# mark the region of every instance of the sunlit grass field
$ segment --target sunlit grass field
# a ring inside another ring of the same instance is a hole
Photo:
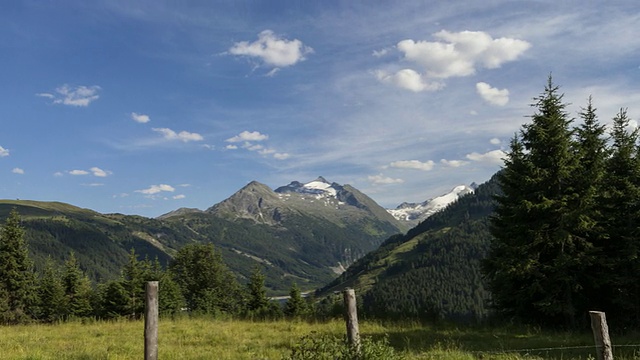
[[[588,330],[581,333],[543,332],[538,330],[521,328],[513,329],[468,328],[449,326],[433,326],[407,323],[387,324],[365,321],[360,324],[361,336],[379,340],[387,339],[390,345],[406,359],[594,359],[596,355],[591,334]],[[291,348],[305,335],[318,336],[328,334],[342,337],[345,333],[345,324],[341,321],[318,323],[280,321],[272,322],[254,322],[242,320],[221,320],[202,318],[183,318],[175,320],[161,319],[159,330],[159,359],[281,359],[290,354]],[[0,359],[142,359],[144,354],[144,321],[122,321],[112,322],[72,322],[53,325],[0,326]],[[614,359],[640,359],[640,347],[630,346],[640,343],[640,337],[636,334],[617,337],[611,335],[614,346]]]

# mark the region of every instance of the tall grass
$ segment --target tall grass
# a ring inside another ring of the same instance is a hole
[[[408,360],[416,359],[593,359],[596,355],[590,331],[578,333],[548,332],[525,328],[461,328],[449,326],[435,327],[409,323],[387,324],[365,321],[360,324],[361,335],[375,340],[388,339],[390,345]],[[292,348],[304,336],[332,335],[342,337],[346,333],[343,321],[332,321],[324,323],[291,322],[287,321],[259,322],[232,320],[221,320],[199,317],[200,318],[161,319],[159,329],[159,359],[280,359],[290,354]],[[0,327],[0,359],[78,359],[103,359],[107,360],[142,359],[144,351],[144,323],[140,321],[122,321],[108,322],[72,322],[53,325],[29,325]],[[640,359],[640,347],[614,347],[615,359]],[[611,339],[615,345],[640,344],[640,337],[633,334]]]

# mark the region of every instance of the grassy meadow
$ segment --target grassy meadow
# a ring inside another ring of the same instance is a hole
[[[590,331],[579,334],[556,332],[552,333],[531,329],[516,328],[512,329],[464,328],[449,326],[434,327],[417,324],[385,324],[364,321],[360,323],[361,336],[377,340],[387,339],[390,345],[406,359],[590,359],[596,356]],[[184,318],[173,320],[165,319],[160,321],[159,336],[159,359],[281,359],[290,354],[291,348],[305,335],[317,336],[327,335],[344,336],[345,326],[341,320],[322,323],[292,322],[285,321],[259,322],[197,318]],[[107,322],[97,321],[87,323],[73,322],[54,325],[28,325],[0,327],[0,358],[5,359],[103,359],[107,360],[142,359],[144,352],[144,321],[123,321]],[[640,359],[640,347],[627,346],[640,343],[640,337],[635,334],[612,338],[615,359]]]

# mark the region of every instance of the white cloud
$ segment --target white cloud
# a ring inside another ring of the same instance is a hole
[[[376,77],[382,82],[386,83],[390,83],[398,87],[415,92],[428,91],[435,91],[440,89],[445,85],[440,82],[426,82],[422,75],[411,69],[401,69],[393,75],[381,70],[375,72]]]
[[[279,160],[283,160],[288,159],[291,155],[287,153],[276,153],[272,156],[276,159]]]
[[[68,174],[76,176],[83,176],[91,174],[94,176],[99,177],[105,177],[111,174],[111,172],[109,171],[104,170],[97,167],[92,167],[89,171],[85,170],[77,169],[69,171],[68,170]],[[60,176],[64,175],[60,172],[58,172],[53,175],[56,176]]]
[[[176,195],[172,197],[172,198],[176,200],[181,199],[187,198],[186,197],[186,196],[182,194],[178,194],[180,195]]]
[[[438,41],[416,41],[412,39],[403,40],[397,43],[396,48],[403,56],[403,69],[398,71],[385,71],[379,70],[375,72],[377,79],[383,82],[389,83],[401,88],[416,92],[421,91],[434,91],[442,89],[445,85],[441,80],[453,77],[462,77],[474,75],[478,68],[496,69],[506,62],[515,60],[531,47],[529,43],[522,40],[510,38],[503,38],[493,39],[489,34],[479,31],[473,31],[451,32],[443,30],[432,35]],[[406,67],[407,63],[415,65],[419,70]],[[374,52],[374,56],[385,55],[378,52]]]
[[[230,144],[226,146],[225,149],[230,150],[235,150],[239,148],[237,147],[239,146]]]
[[[406,40],[400,41],[397,45],[397,49],[404,54],[404,59],[415,63],[423,67],[430,78],[443,78],[469,76],[475,74],[477,66],[481,66],[490,69],[498,68],[504,63],[516,59],[532,46],[529,43],[520,39],[505,38],[493,39],[489,34],[479,31],[464,31],[456,33],[443,30],[432,35],[437,39],[442,40],[437,42]]]
[[[501,140],[498,138],[493,138],[489,140],[492,145],[499,145],[501,144]]]
[[[475,152],[466,155],[466,158],[472,161],[482,162],[501,165],[504,162],[503,159],[506,155],[502,150],[495,150],[482,154]]]
[[[89,173],[88,171],[84,170],[72,170],[68,172],[71,175],[77,176],[81,176],[88,175]]]
[[[375,185],[386,184],[395,184],[404,183],[403,179],[386,177],[382,174],[377,174],[379,175],[368,176],[368,180],[373,184]]]
[[[262,155],[267,155],[271,154],[276,153],[276,150],[274,149],[268,148],[266,148],[259,150],[259,152]]]
[[[13,170],[12,168],[12,173],[17,174],[23,174],[26,172],[23,169],[19,168],[14,168]]]
[[[430,160],[426,162],[422,162],[417,160],[404,160],[402,161],[395,161],[390,163],[390,166],[396,168],[415,169],[424,171],[428,171],[432,170],[434,166],[434,161]]]
[[[265,134],[261,134],[260,132],[256,131],[251,132],[247,131],[244,131],[240,133],[240,134],[226,140],[224,141],[233,143],[237,142],[250,141],[261,141],[266,140],[270,137],[269,136]]]
[[[264,146],[259,144],[252,144],[248,142],[245,142],[245,143],[242,147],[250,151],[256,151],[264,149]]]
[[[313,52],[312,48],[305,45],[298,39],[288,40],[280,37],[270,30],[265,30],[258,34],[258,40],[251,43],[244,41],[235,43],[228,51],[229,54],[257,58],[270,67],[280,68],[290,66],[306,59],[305,56]]]
[[[468,164],[468,162],[467,161],[459,160],[451,160],[441,159],[440,162],[444,165],[446,166],[455,168],[463,166]]]
[[[389,48],[384,48],[380,50],[374,50],[372,54],[375,57],[379,58],[384,56],[389,53]]]
[[[135,190],[135,192],[137,192],[148,195],[153,195],[162,192],[174,192],[175,188],[169,185],[163,184],[159,184],[161,185],[151,185],[149,188],[140,190]]]
[[[139,123],[147,123],[150,121],[150,117],[147,115],[143,114],[139,114],[135,112],[132,112],[131,114],[131,118],[135,121]]]
[[[39,93],[35,95],[53,100],[53,104],[60,104],[79,107],[87,107],[92,102],[99,98],[98,92],[101,90],[100,86],[95,85],[91,86],[82,86],[72,87],[66,84],[65,84],[55,89],[55,94],[47,93]]]
[[[89,170],[92,172],[94,176],[99,177],[105,177],[111,174],[111,173],[112,172],[103,170],[97,167],[93,167]]]
[[[170,140],[178,140],[183,142],[198,141],[202,141],[203,137],[197,133],[191,133],[186,131],[182,131],[178,133],[168,128],[152,128],[153,131],[161,133],[165,139]]]
[[[0,157],[5,157],[10,155],[10,151],[9,150],[4,148],[1,145],[0,147]]]
[[[478,93],[484,100],[491,104],[499,106],[505,106],[509,101],[509,91],[506,89],[502,89],[502,90],[492,87],[488,84],[483,82],[478,82],[476,85],[476,89]]]

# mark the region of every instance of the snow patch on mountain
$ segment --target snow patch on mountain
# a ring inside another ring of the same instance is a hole
[[[397,219],[401,221],[414,222],[419,222],[442,210],[452,203],[458,200],[461,196],[475,192],[472,187],[464,185],[460,185],[455,187],[449,192],[440,196],[427,200],[421,203],[403,203],[395,209],[387,209],[387,211]]]

